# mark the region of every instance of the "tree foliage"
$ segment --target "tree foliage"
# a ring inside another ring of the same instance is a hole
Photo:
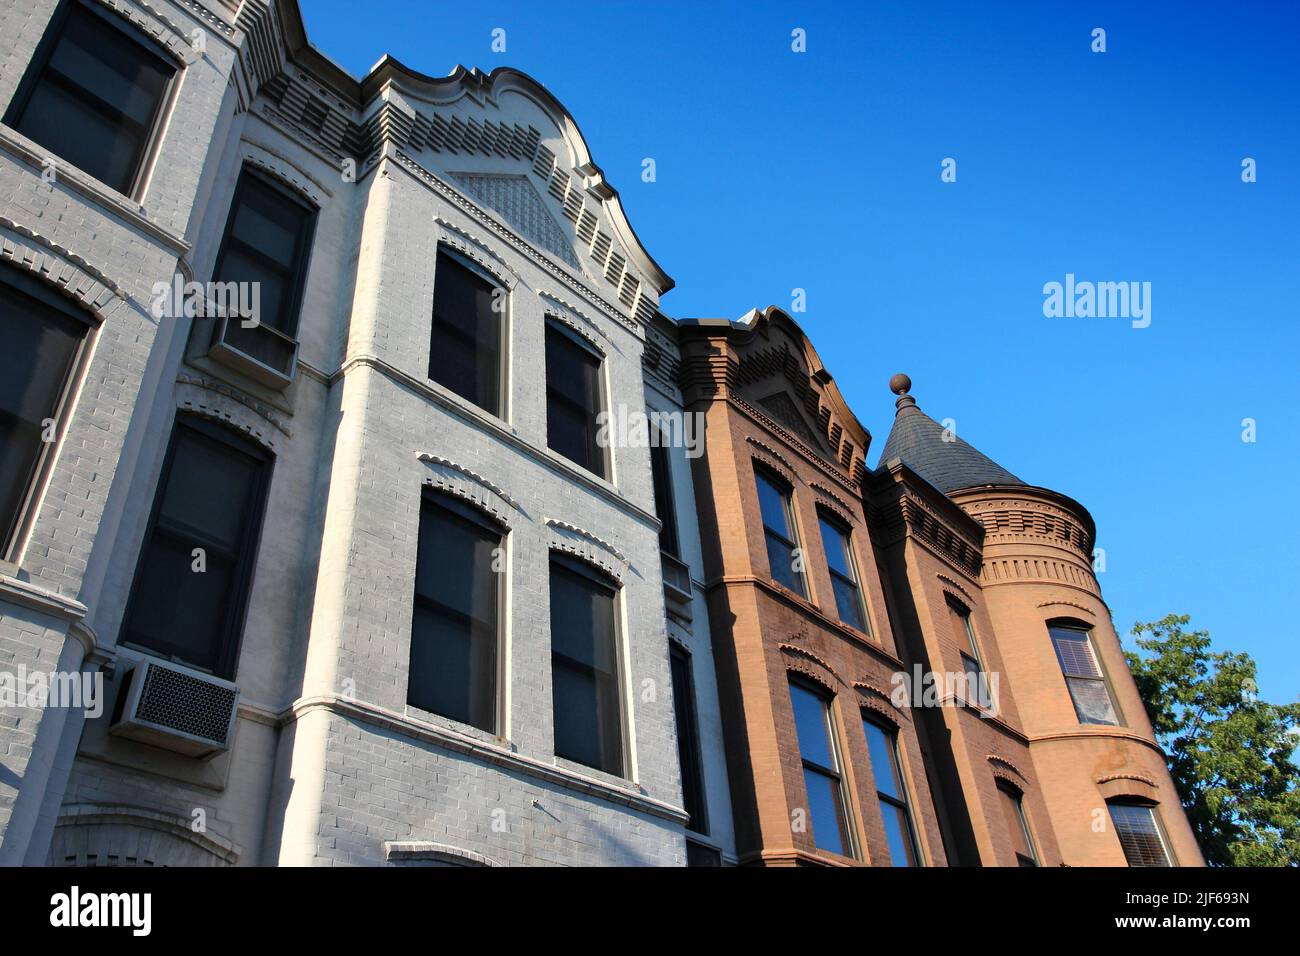
[[[1166,753],[1173,780],[1208,864],[1222,866],[1283,866],[1300,864],[1300,770],[1294,760],[1300,737],[1300,703],[1272,705],[1259,700],[1255,661],[1246,653],[1211,652],[1209,632],[1186,629],[1190,616],[1170,615],[1159,621],[1135,624],[1133,632],[1142,654],[1125,653],[1158,739]]]

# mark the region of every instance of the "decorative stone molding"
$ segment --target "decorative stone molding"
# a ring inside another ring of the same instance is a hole
[[[823,503],[830,506],[845,519],[857,524],[857,520],[849,517],[856,514],[854,507],[827,486],[817,481],[810,481],[810,487],[824,499]]]
[[[1110,800],[1119,797],[1135,797],[1155,803],[1160,803],[1158,785],[1151,777],[1135,772],[1124,772],[1100,777],[1097,781],[1098,789],[1103,799]]]
[[[570,326],[578,330],[577,321],[583,322],[589,331],[585,335],[589,340],[593,334],[607,340],[609,336],[594,319],[570,302],[555,294],[545,289],[538,289],[537,294],[549,305],[547,312],[564,321]],[[602,355],[605,349],[600,348]]]
[[[807,649],[795,644],[783,642],[777,645],[787,659],[786,664],[788,669],[796,670],[808,676],[813,677],[834,691],[836,684],[844,684],[843,680],[828,661]],[[822,670],[824,674],[814,669],[814,665]],[[830,675],[831,680],[827,680],[826,674]]]
[[[126,293],[106,274],[79,255],[30,228],[0,215],[0,260],[9,262],[47,283],[102,319],[113,297],[126,301]]]
[[[460,227],[440,216],[435,215],[434,220],[444,233],[439,241],[454,248],[496,278],[505,286],[512,289],[520,280],[519,275],[500,254],[489,243],[470,231]],[[491,257],[495,265],[485,260],[483,254]]]
[[[271,407],[257,401],[239,390],[214,380],[193,373],[183,372],[177,376],[177,384],[184,387],[179,390],[177,407],[196,414],[219,419],[229,424],[234,424],[254,437],[261,443],[274,450],[273,440],[257,436],[255,426],[241,424],[236,421],[231,409],[222,410],[221,406],[226,403],[233,403],[243,406],[274,427],[286,437],[292,438],[294,432],[283,422]],[[195,394],[199,389],[219,398],[214,402],[212,398]]]
[[[483,867],[500,865],[484,855],[473,851],[445,844],[425,841],[384,841],[384,851],[386,860],[392,864],[409,864],[430,863],[451,866],[466,866]]]
[[[1075,602],[1062,600],[1053,600],[1038,604],[1037,607],[1041,609],[1055,607],[1069,608],[1081,611],[1093,618],[1097,616],[1095,611],[1081,604]]]
[[[335,192],[277,150],[258,142],[246,139],[241,141],[241,153],[243,160],[271,176],[318,207],[324,206],[326,197],[332,198]]]
[[[1074,563],[1039,557],[1023,557],[1025,558],[987,559],[979,572],[981,585],[991,585],[1014,580],[1031,580],[1072,585],[1099,597],[1100,590],[1095,578],[1090,572],[1086,572]]]
[[[235,394],[225,395],[224,386],[200,381],[201,384],[182,383],[178,390],[176,407],[179,413],[189,413],[231,427],[248,436],[273,454],[278,454],[277,438],[268,426],[273,427],[286,437],[292,437],[290,432],[276,420],[258,410],[257,404],[251,400],[243,400]]]
[[[519,507],[518,502],[502,488],[488,479],[459,464],[442,457],[422,452],[417,458],[429,467],[430,474],[424,483],[457,497],[488,514],[504,526],[509,527],[515,510]]]
[[[545,523],[548,527],[550,548],[569,554],[595,567],[616,580],[621,585],[624,579],[624,572],[630,566],[627,557],[612,544],[577,526],[558,519],[548,518]]]
[[[566,328],[570,330],[604,358],[607,354],[604,346],[596,340],[590,328],[575,321],[567,311],[561,310],[547,309],[546,317],[560,323]]]
[[[753,457],[786,479],[793,488],[799,484],[797,471],[787,458],[771,446],[751,436],[747,436],[746,441],[751,445]]]
[[[1023,789],[1029,784],[1029,778],[1016,764],[999,754],[988,754],[987,759],[993,766],[994,776],[1001,776]]]
[[[867,708],[880,715],[896,726],[900,726],[902,720],[908,719],[907,711],[896,706],[890,693],[876,682],[866,678],[852,681],[852,685],[858,692],[858,702],[860,706]]]
[[[949,576],[939,572],[936,576],[945,590],[953,590],[957,592],[953,597],[959,597],[970,609],[974,604],[974,599],[970,593],[958,582]]]
[[[60,811],[55,831],[66,828],[95,826],[104,829],[106,839],[100,844],[104,850],[116,850],[115,856],[127,855],[131,849],[129,845],[115,845],[115,841],[127,837],[126,843],[141,830],[153,830],[169,835],[199,851],[194,858],[183,860],[148,861],[160,865],[202,865],[237,864],[243,852],[238,844],[212,830],[210,824],[204,832],[195,832],[188,817],[133,805],[84,803],[64,806]],[[66,862],[55,857],[60,841],[56,839],[51,848],[51,863],[58,866]],[[98,860],[99,865],[105,865],[108,860]]]
[[[93,0],[101,7],[128,21],[155,41],[171,55],[182,68],[196,61],[200,57],[187,38],[188,32],[187,28],[173,20],[147,0],[135,0],[131,4],[118,0]]]

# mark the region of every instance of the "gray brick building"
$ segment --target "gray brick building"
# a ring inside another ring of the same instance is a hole
[[[686,864],[735,860],[688,449],[596,439],[597,414],[680,413],[673,345],[657,303],[673,282],[644,250],[569,113],[534,79],[509,69],[428,78],[387,57],[358,81],[309,44],[294,0],[2,0],[0,83],[0,284],[8,316],[41,343],[7,406],[5,550],[0,557],[0,671],[104,676],[99,712],[26,697],[0,709],[0,864]]]

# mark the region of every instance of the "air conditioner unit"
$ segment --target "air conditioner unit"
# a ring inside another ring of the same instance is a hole
[[[240,692],[236,684],[179,665],[144,657],[123,674],[110,728],[112,734],[191,756],[206,759],[228,750],[232,740]]]
[[[266,325],[256,325],[245,329],[238,316],[222,316],[218,317],[212,345],[209,351],[210,357],[273,389],[283,390],[291,384],[295,376],[298,350],[297,340],[276,329]]]

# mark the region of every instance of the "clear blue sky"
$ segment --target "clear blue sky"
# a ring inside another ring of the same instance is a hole
[[[908,371],[920,406],[1025,480],[1073,495],[1092,510],[1108,560],[1101,582],[1119,629],[1177,610],[1212,632],[1217,647],[1250,652],[1259,663],[1262,697],[1295,701],[1300,684],[1296,599],[1300,590],[1300,330],[1300,3],[769,3],[369,2],[303,0],[311,41],[357,76],[387,52],[421,72],[442,76],[454,66],[513,66],[534,75],[570,109],[650,252],[678,283],[662,304],[671,316],[739,316],[753,306],[790,305],[792,288],[807,289],[807,313],[798,316],[873,440],[873,465],[893,419],[889,375]],[[1082,279],[1152,283],[1152,325],[1134,330],[1125,319],[1044,318],[1042,286],[1069,272]],[[1258,183],[1241,182],[1242,158],[1258,161]],[[1107,30],[1107,53],[1090,52],[1092,28]],[[957,159],[957,183],[940,182],[940,162]],[[506,29],[507,53],[491,52],[491,30]],[[807,53],[791,52],[790,32],[806,29]],[[1257,442],[1243,444],[1241,421],[1257,420]],[[656,159],[657,182],[639,178],[644,157]]]

